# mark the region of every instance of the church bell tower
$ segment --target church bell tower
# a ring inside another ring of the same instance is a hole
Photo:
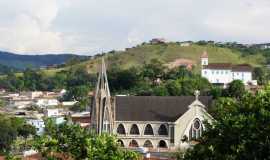
[[[107,78],[106,69],[105,63],[103,57],[102,59],[102,63],[99,69],[98,82],[97,80],[96,88],[94,93],[94,97],[91,109],[91,125],[90,125],[92,130],[96,131],[96,133],[100,134],[104,132],[109,134],[112,133],[113,127],[113,112],[109,87]]]

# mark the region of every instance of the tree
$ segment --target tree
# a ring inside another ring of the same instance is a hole
[[[155,81],[159,78],[163,79],[165,74],[165,67],[164,67],[162,62],[157,59],[153,59],[149,62],[151,63],[148,63],[143,66],[142,77],[149,79],[152,84],[154,84]]]
[[[54,158],[65,159],[72,158],[78,160],[84,159],[99,160],[105,160],[116,159],[114,160],[127,159],[134,160],[138,158],[138,155],[133,152],[122,149],[116,141],[115,137],[107,135],[108,134],[97,135],[86,130],[77,125],[75,125],[68,123],[64,123],[59,125],[53,125],[57,128],[52,127],[51,129],[56,129],[57,132],[48,130],[45,135],[40,136],[35,138],[34,148],[40,152],[46,158]]]
[[[35,136],[36,134],[36,128],[33,126],[29,124],[24,124],[20,126],[19,126],[17,130],[18,134],[18,136],[22,136],[24,139],[24,147],[23,145],[24,149],[26,147],[27,139],[30,135]]]
[[[269,77],[269,73],[267,73],[267,69],[260,67],[256,67],[253,72],[254,74],[254,80],[255,78],[258,82],[258,84],[263,85],[267,84],[267,82],[269,78],[268,75]]]
[[[28,137],[30,134],[35,135],[35,129],[31,126],[27,124],[26,123],[24,119],[20,118],[13,117],[9,117],[4,115],[0,115],[0,153],[7,154],[8,154],[11,149],[11,146],[18,136]]]
[[[121,69],[118,67],[112,67],[108,72],[108,80],[110,88],[111,91],[114,92],[126,90],[129,90],[137,85],[140,79],[139,70],[133,67],[129,69],[124,69],[126,70]]]
[[[264,90],[254,95],[247,93],[244,94],[241,99],[237,100],[232,98],[220,98],[215,105],[213,115],[215,119],[212,124],[206,124],[206,130],[199,142],[193,149],[189,149],[185,154],[184,159],[189,160],[195,160],[214,159],[225,160],[256,159],[270,159],[270,140],[269,136],[270,128],[270,90]]]
[[[233,97],[238,99],[242,97],[246,91],[245,92],[245,87],[242,81],[240,80],[236,80],[232,81],[229,85],[227,89],[227,94],[229,97]]]

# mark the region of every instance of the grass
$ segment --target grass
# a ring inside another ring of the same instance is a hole
[[[167,63],[171,62],[178,58],[183,58],[193,60],[196,64],[195,69],[198,73],[200,66],[200,57],[203,51],[207,51],[209,56],[209,63],[232,63],[236,64],[247,63],[253,66],[260,66],[264,64],[265,60],[263,56],[259,54],[247,56],[242,57],[240,52],[226,48],[222,48],[208,45],[206,46],[193,45],[186,47],[181,46],[175,43],[170,43],[166,44],[161,44],[155,45],[147,44],[141,45],[131,48],[129,48],[124,51],[117,51],[113,53],[109,53],[105,55],[107,66],[109,69],[115,65],[119,65],[121,68],[125,69],[129,68],[133,66],[135,67],[140,66],[146,63],[155,58]],[[72,66],[58,69],[43,70],[46,75],[53,75],[57,72],[61,70],[66,70],[71,68],[86,68],[89,73],[95,73],[102,58],[98,57]]]

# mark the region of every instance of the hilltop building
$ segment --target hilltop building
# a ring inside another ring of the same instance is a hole
[[[252,67],[248,64],[237,64],[237,65],[229,63],[209,63],[208,60],[208,55],[206,51],[201,55],[201,67],[202,65],[201,73],[202,77],[205,77],[210,83],[215,84],[224,85],[226,88],[226,85],[234,80],[240,80],[246,85],[257,85],[257,81],[252,79]]]
[[[94,102],[91,111],[91,121],[90,127],[100,134],[100,133],[105,132],[117,135],[118,141],[123,147],[131,148],[134,147],[146,147],[153,150],[173,150],[186,144],[190,145],[200,137],[205,127],[202,122],[205,120],[211,123],[212,117],[207,112],[207,108],[211,102],[211,97],[205,96],[199,96],[199,91],[196,91],[195,96],[169,96],[165,97],[157,96],[121,96],[111,97],[108,84],[104,60],[102,60],[102,66],[100,70],[96,91],[95,90]]]

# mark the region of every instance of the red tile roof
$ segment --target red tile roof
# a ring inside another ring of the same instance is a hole
[[[206,66],[204,66],[204,69],[216,69],[231,70],[234,72],[251,72],[252,70],[252,66],[248,64],[241,64],[233,65],[230,63],[211,63]]]
[[[229,70],[232,69],[232,64],[230,63],[210,63],[206,66],[203,67],[206,69],[225,69]]]

